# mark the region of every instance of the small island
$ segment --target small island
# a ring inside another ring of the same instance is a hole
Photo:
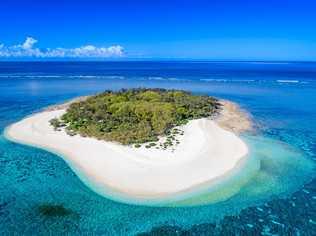
[[[203,95],[195,95],[189,92],[178,90],[154,89],[141,89],[108,91],[92,96],[79,98],[61,105],[57,105],[26,118],[21,121],[10,126],[6,131],[6,136],[13,141],[43,148],[61,156],[84,182],[96,192],[106,197],[123,202],[141,204],[160,204],[184,200],[202,186],[210,186],[221,179],[226,177],[234,170],[239,167],[248,152],[247,145],[238,137],[238,133],[249,129],[251,125],[249,118],[240,110],[236,104]]]

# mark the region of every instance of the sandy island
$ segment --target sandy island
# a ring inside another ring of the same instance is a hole
[[[143,146],[138,148],[97,140],[93,138],[66,135],[65,131],[55,131],[48,121],[53,118],[61,116],[65,111],[65,106],[59,106],[28,117],[8,127],[5,133],[7,138],[13,141],[47,149],[61,155],[83,181],[89,185],[92,189],[102,195],[115,199],[118,195],[123,202],[144,201],[159,198],[166,198],[192,190],[196,187],[206,183],[211,185],[213,180],[223,178],[233,171],[246,156],[248,152],[247,145],[235,134],[250,129],[251,123],[248,117],[242,113],[236,105],[227,101],[222,101],[223,107],[221,114],[215,119],[204,119],[193,120],[179,128],[185,132],[179,139],[180,143],[175,148],[165,150],[152,148],[148,149]]]

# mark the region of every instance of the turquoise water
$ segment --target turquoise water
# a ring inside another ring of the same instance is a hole
[[[99,196],[85,186],[60,157],[46,151],[9,142],[2,135],[0,139],[0,235],[14,232],[18,234],[84,234],[131,235],[146,232],[156,235],[205,234],[230,235],[234,234],[293,235],[312,235],[316,233],[316,196],[314,164],[316,156],[316,80],[316,64],[310,63],[270,64],[236,63],[143,62],[123,63],[59,63],[0,63],[0,125],[2,132],[5,127],[42,108],[81,95],[93,94],[108,89],[117,89],[131,87],[156,87],[186,89],[196,93],[208,94],[235,101],[252,114],[258,130],[255,134],[245,134],[243,138],[251,149],[246,171],[236,173],[237,177],[207,194],[194,199],[190,203],[202,203],[202,206],[188,207],[150,207],[121,204]],[[64,207],[67,212],[48,215],[40,210],[43,205]]]

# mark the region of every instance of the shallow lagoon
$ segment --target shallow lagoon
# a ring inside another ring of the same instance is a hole
[[[2,130],[8,125],[48,105],[60,102],[76,96],[90,94],[107,89],[118,89],[124,87],[159,87],[188,89],[196,93],[205,93],[236,101],[252,114],[258,128],[257,134],[243,137],[252,149],[253,167],[255,178],[243,185],[239,193],[228,200],[209,205],[194,207],[161,207],[157,208],[120,204],[104,198],[94,193],[82,183],[59,157],[45,151],[9,142],[2,137],[0,141],[1,190],[0,203],[0,229],[3,234],[14,231],[21,233],[47,232],[76,234],[94,231],[101,234],[132,234],[149,231],[176,234],[191,232],[201,234],[205,231],[225,234],[234,233],[263,233],[267,235],[275,233],[283,234],[300,232],[301,235],[312,235],[316,229],[316,190],[313,183],[314,173],[313,164],[316,153],[315,141],[316,137],[316,88],[314,67],[309,65],[295,65],[291,67],[287,65],[249,65],[245,63],[240,67],[228,64],[168,63],[120,65],[126,69],[111,68],[111,64],[100,64],[70,65],[42,65],[28,66],[30,71],[23,69],[26,65],[8,65],[0,63],[1,72],[0,89],[0,124]],[[41,206],[49,204],[53,206],[64,206],[66,214],[43,214]],[[227,191],[217,193],[212,197],[225,200],[235,190],[229,187]],[[206,201],[203,197],[192,201]],[[283,80],[296,80],[292,84]],[[245,176],[250,173],[241,172]]]

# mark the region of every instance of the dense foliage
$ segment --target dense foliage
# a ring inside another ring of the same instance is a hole
[[[122,90],[118,92],[107,91],[101,94],[90,97],[84,101],[78,102],[71,104],[66,113],[59,119],[54,119],[50,122],[56,129],[65,125],[68,133],[72,135],[77,133],[83,136],[88,136],[109,141],[116,141],[123,144],[142,143],[152,141],[157,141],[158,136],[166,134],[169,130],[178,125],[185,124],[188,120],[211,116],[215,113],[218,107],[217,99],[207,96],[197,96],[185,91],[157,89],[131,89],[127,90]]]

